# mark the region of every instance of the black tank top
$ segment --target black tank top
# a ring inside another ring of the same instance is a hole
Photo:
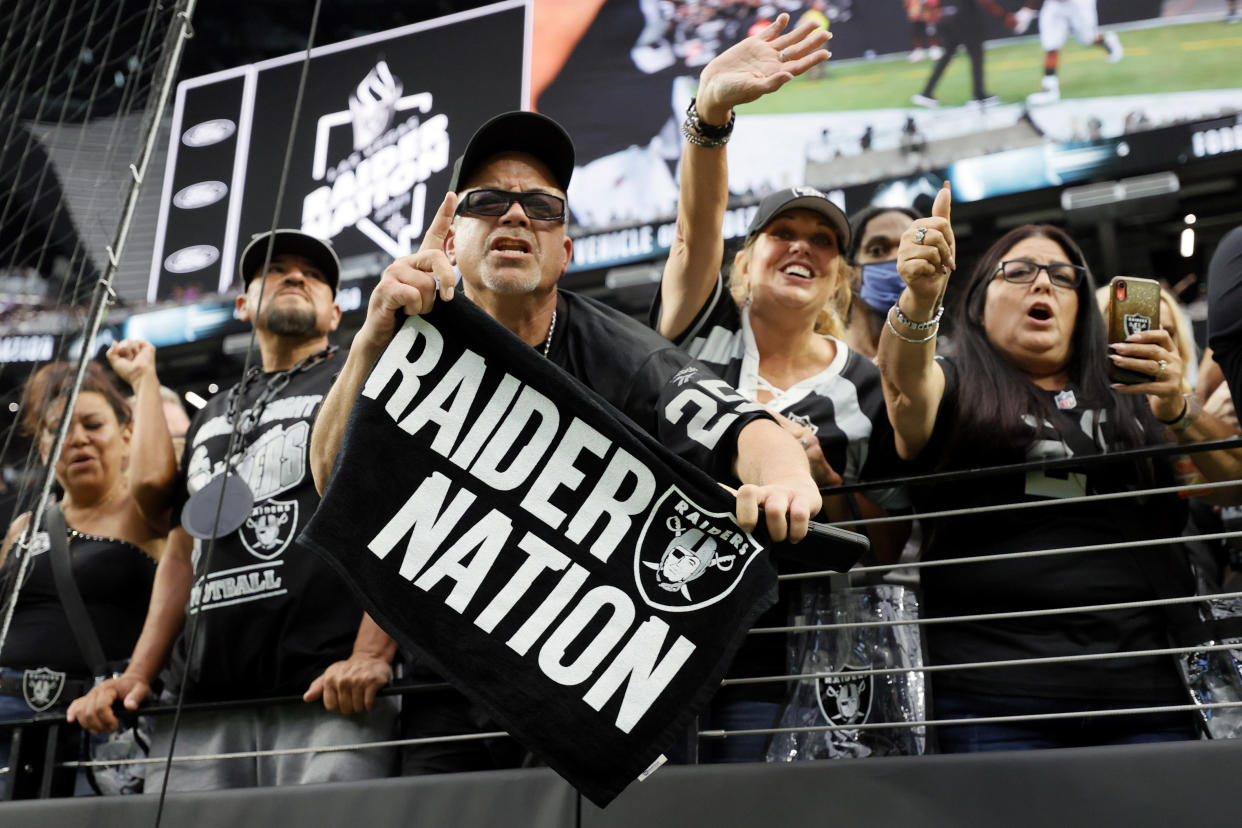
[[[155,562],[139,548],[125,541],[89,535],[70,529],[69,544],[73,575],[106,657],[110,661],[128,659],[144,623],[155,572]],[[89,677],[97,666],[86,664],[59,598],[45,539],[36,541],[26,580],[20,591],[7,639],[0,646],[0,665],[14,669],[47,667],[79,677]],[[4,569],[11,570],[16,558],[10,553]]]

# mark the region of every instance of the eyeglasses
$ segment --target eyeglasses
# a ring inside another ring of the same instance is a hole
[[[513,192],[491,189],[472,190],[466,194],[455,211],[458,216],[467,213],[484,216],[503,216],[515,201],[520,204],[526,216],[533,220],[565,222],[565,201],[559,197],[545,192]]]
[[[1010,260],[1001,262],[998,269],[1005,281],[1017,284],[1028,284],[1034,282],[1040,270],[1046,271],[1050,281],[1054,286],[1070,289],[1078,288],[1086,273],[1086,268],[1066,263],[1039,264],[1025,260]]]

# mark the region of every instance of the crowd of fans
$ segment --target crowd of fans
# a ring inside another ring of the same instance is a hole
[[[565,190],[573,170],[572,145],[551,120],[527,113],[493,120],[473,138],[421,251],[388,267],[347,357],[327,344],[341,317],[335,299],[341,268],[329,245],[293,230],[261,235],[241,255],[238,315],[255,327],[263,363],[185,424],[161,396],[152,346],[131,340],[112,346],[107,359],[134,394],[128,402],[98,365],[91,365],[73,411],[65,411],[75,369],[62,363],[41,368],[24,390],[21,424],[55,472],[62,496],[40,519],[42,535],[26,539],[29,511],[16,517],[4,539],[5,571],[12,575],[19,540],[29,552],[9,634],[0,648],[0,720],[25,719],[33,710],[62,709],[92,737],[73,747],[80,757],[150,700],[216,701],[297,694],[304,700],[181,717],[177,751],[217,753],[474,733],[495,729],[485,713],[452,688],[402,704],[378,691],[395,680],[437,678],[347,597],[337,574],[297,548],[296,534],[315,509],[357,389],[395,329],[396,313],[417,314],[453,297],[456,265],[465,295],[537,350],[646,425],[662,382],[687,365],[705,365],[740,392],[739,421],[715,457],[684,452],[738,490],[738,520],[754,525],[761,504],[774,538],[805,533],[808,516],[834,521],[1064,499],[1050,508],[954,515],[921,522],[921,556],[929,562],[1109,543],[1105,554],[1022,557],[926,569],[922,578],[923,614],[930,619],[1029,610],[1031,617],[933,625],[923,633],[930,664],[977,666],[935,673],[930,696],[937,720],[1174,705],[1186,698],[1183,681],[1166,655],[1068,663],[1057,658],[1166,647],[1169,620],[1161,608],[1043,612],[1196,593],[1196,574],[1179,546],[1143,543],[1182,534],[1188,524],[1186,498],[1142,493],[1195,480],[1224,483],[1241,477],[1242,448],[1194,453],[1191,444],[1239,434],[1229,389],[1242,388],[1241,229],[1224,240],[1210,273],[1212,353],[1199,364],[1184,315],[1168,293],[1157,324],[1109,344],[1091,272],[1072,236],[1048,225],[1015,227],[959,276],[948,186],[927,217],[906,209],[864,210],[850,219],[813,187],[796,187],[766,196],[735,259],[725,266],[721,225],[729,194],[725,150],[735,109],[825,61],[827,34],[810,23],[785,33],[785,17],[708,62],[684,134],[678,232],[651,315],[652,332],[557,288],[572,246],[565,234]],[[512,766],[525,761],[519,744],[494,740],[173,764],[169,790],[202,790]],[[1191,713],[1146,714],[943,727],[937,749],[952,752],[1192,739],[1198,734]],[[924,473],[1104,454],[1171,443],[1187,444],[1186,456],[1156,455],[1064,472],[1024,473],[935,487],[879,488],[857,496],[832,495],[832,487]],[[708,706],[706,722],[725,730],[775,727],[788,688],[775,682],[731,687]],[[774,676],[785,672],[785,646],[769,635],[743,646],[731,676]],[[66,540],[71,571],[102,652],[84,644],[56,561]],[[907,543],[908,522],[870,526],[874,562],[894,563]],[[726,739],[704,757],[717,761],[762,761],[765,738]],[[133,790],[135,784],[80,775],[76,790]],[[152,755],[168,750],[170,720],[159,720]],[[1109,379],[1109,363],[1146,378],[1123,385]],[[62,416],[71,418],[59,457],[49,456]],[[245,493],[228,491],[226,467],[252,483]],[[960,303],[943,306],[949,278],[963,281]],[[281,475],[254,473],[259,455],[281,463]],[[1231,505],[1242,496],[1223,485],[1207,501]],[[796,609],[795,596],[783,592],[774,624]],[[1052,662],[978,669],[977,663],[1026,659]],[[149,789],[164,782],[162,765],[145,780]],[[1228,558],[1216,570],[1215,585],[1231,574]],[[653,353],[666,375],[647,377]],[[1137,494],[1085,503],[1085,495]]]

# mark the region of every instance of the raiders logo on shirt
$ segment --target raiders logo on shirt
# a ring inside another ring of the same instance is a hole
[[[714,604],[731,592],[762,548],[751,536],[738,527],[731,514],[706,511],[692,502],[674,485],[652,505],[639,538],[635,559],[635,578],[642,596],[650,606],[671,611],[690,611]]]
[[[843,675],[817,678],[817,690],[816,697],[822,714],[829,724],[840,726],[858,725],[864,723],[868,720],[874,695],[874,675],[855,676]],[[846,666],[840,672],[848,673],[857,668]]]
[[[255,507],[238,531],[243,544],[250,553],[263,560],[270,560],[280,555],[287,547],[298,529],[298,504],[296,500],[281,501],[277,500],[268,500]]]
[[[810,417],[802,414],[790,411],[784,411],[782,416],[794,423],[810,430],[813,435],[818,435],[819,427]]]
[[[46,710],[56,703],[60,697],[66,680],[66,674],[43,667],[27,670],[23,673],[23,693],[24,699],[32,711],[39,712]]]

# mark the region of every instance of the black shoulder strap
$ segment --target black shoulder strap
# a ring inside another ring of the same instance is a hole
[[[101,643],[87,612],[85,605],[72,573],[67,538],[67,526],[63,513],[58,504],[52,503],[46,509],[45,518],[49,539],[49,557],[58,594],[83,658],[92,672],[99,670],[107,662]]]

